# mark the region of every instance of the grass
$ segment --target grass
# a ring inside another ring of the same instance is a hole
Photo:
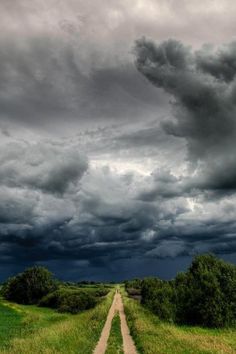
[[[20,335],[21,331],[22,321],[22,315],[20,312],[13,309],[12,308],[0,303],[0,350],[3,348],[7,348],[7,345],[11,339],[15,336]]]
[[[4,345],[0,346],[0,353],[9,354],[24,354],[28,353],[41,354],[81,354],[91,354],[99,338],[107,316],[108,311],[112,302],[114,291],[111,291],[102,302],[92,309],[81,313],[77,315],[64,314],[60,314],[51,309],[34,306],[28,306],[12,304],[1,300],[0,314],[0,318],[2,318],[3,309],[8,308],[10,312],[15,314],[11,316],[20,316],[16,325],[17,329],[12,336],[8,336]],[[9,328],[12,324],[8,321],[5,326],[3,321],[4,332],[10,333]]]
[[[118,312],[117,311],[112,321],[112,324],[106,352],[106,354],[123,354],[123,342],[122,338],[121,329],[120,317]]]
[[[130,329],[137,348],[140,354],[174,354],[203,354],[226,353],[231,354],[236,353],[236,329],[208,329],[199,327],[183,326],[179,326],[162,322],[153,314],[136,301],[127,297],[127,296],[123,290],[123,296],[125,311]]]

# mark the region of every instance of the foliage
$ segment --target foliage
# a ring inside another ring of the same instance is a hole
[[[175,324],[162,321],[145,306],[143,306],[138,302],[123,295],[126,316],[131,333],[135,343],[139,354],[161,354],[165,353],[172,354],[208,354],[213,353],[217,354],[224,353],[236,353],[236,329],[231,328],[217,329],[202,328],[195,326],[180,326]]]
[[[8,279],[6,283],[2,286],[1,292],[4,298],[10,301],[13,301],[22,304],[35,304],[44,296],[50,292],[56,289],[57,286],[55,281],[52,276],[52,274],[46,268],[38,266],[30,268],[19,274],[14,277]]]
[[[231,326],[235,325],[236,319],[236,266],[225,262],[210,254],[196,256],[187,272],[178,274],[174,281],[165,281],[154,278],[143,279],[141,288],[142,302],[147,307],[161,319],[182,324],[191,324],[212,327],[218,327]]]
[[[137,278],[132,280],[127,280],[124,282],[126,291],[129,295],[130,296],[136,298],[140,298],[141,294],[142,284],[142,280]]]
[[[176,299],[178,311],[177,314],[177,321],[192,324],[196,324],[211,327],[221,327],[234,325],[236,320],[236,267],[232,264],[227,263],[210,254],[197,256],[193,261],[188,271],[185,275],[181,275],[176,278],[175,285],[177,295]]]
[[[127,288],[126,290],[129,296],[134,297],[140,297],[141,295],[141,289],[131,288]]]
[[[10,339],[8,342],[7,350],[2,351],[0,342],[0,354],[24,354],[29,353],[40,354],[44,353],[51,354],[71,354],[75,353],[88,354],[92,353],[96,345],[99,338],[107,316],[107,314],[112,302],[114,291],[111,291],[95,308],[82,312],[77,315],[73,315],[65,313],[62,314],[52,309],[40,307],[32,305],[29,306],[14,304],[14,307],[16,311],[23,314],[23,318],[21,330],[16,337]],[[13,304],[5,301],[8,306],[12,306]],[[0,309],[0,323],[2,314]],[[8,324],[3,323],[3,327]]]
[[[101,288],[96,288],[93,290],[93,294],[98,297],[102,297],[107,295],[109,293],[109,289],[104,287],[99,287]]]
[[[61,288],[47,295],[40,300],[39,305],[42,306],[58,309],[59,312],[69,312],[74,314],[87,309],[92,308],[97,304],[97,300],[95,296],[90,292],[79,290],[73,290],[65,288]]]
[[[141,293],[142,297],[142,303],[150,309],[157,315],[162,319],[172,322],[175,318],[175,293],[174,288],[172,283],[158,279],[150,278],[143,281]]]
[[[125,288],[126,290],[130,288],[135,289],[141,289],[142,287],[142,280],[137,278],[136,278],[132,280],[127,280],[124,282],[125,286]]]

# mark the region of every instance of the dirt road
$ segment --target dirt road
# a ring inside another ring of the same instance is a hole
[[[94,354],[105,354],[106,349],[111,327],[112,320],[116,311],[118,311],[120,316],[121,322],[121,331],[123,339],[123,346],[124,354],[137,354],[137,352],[132,338],[130,334],[126,319],[125,313],[124,312],[124,308],[121,295],[117,290],[114,296],[113,302],[109,311],[106,322],[102,331],[101,336],[97,345],[94,351]]]

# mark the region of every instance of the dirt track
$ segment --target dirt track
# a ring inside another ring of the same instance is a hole
[[[119,292],[116,292],[114,296],[113,302],[109,311],[106,322],[102,331],[101,336],[97,345],[94,351],[94,354],[105,354],[106,349],[111,327],[112,320],[116,312],[117,311],[118,311],[120,316],[121,322],[121,331],[123,339],[123,349],[125,354],[137,354],[137,352],[132,338],[130,335],[129,329],[127,323],[123,305],[122,298]]]

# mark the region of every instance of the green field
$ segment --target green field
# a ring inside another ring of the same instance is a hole
[[[198,327],[184,326],[179,326],[162,322],[158,318],[158,317],[146,309],[135,300],[128,298],[123,290],[123,296],[125,311],[130,329],[137,348],[140,354],[166,354],[195,354],[232,353],[230,354],[236,353],[236,329],[207,329]]]
[[[61,353],[72,354],[76,353],[91,354],[100,336],[101,331],[106,319],[107,313],[112,301],[114,291],[112,290],[95,308],[80,313],[76,315],[65,314],[61,314],[51,309],[34,306],[13,304],[0,299],[0,353],[17,354],[24,354],[28,353],[41,354],[52,354]]]
[[[22,319],[23,317],[21,313],[12,308],[1,303],[0,304],[0,351],[2,348],[6,348],[7,344],[10,342],[11,338],[13,338],[16,336],[21,334],[22,324]]]

